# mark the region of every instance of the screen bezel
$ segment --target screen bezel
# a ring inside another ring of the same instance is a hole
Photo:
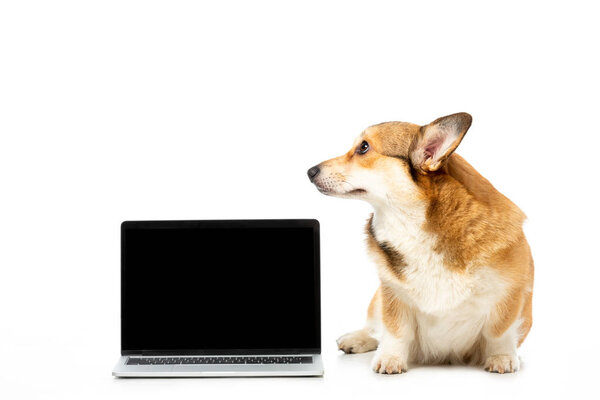
[[[316,219],[257,219],[255,220],[202,220],[124,221],[121,225],[121,345],[121,355],[128,355],[216,355],[220,354],[227,355],[280,354],[321,354],[321,318],[320,295],[320,225]],[[284,228],[313,228],[314,260],[313,265],[314,269],[315,295],[315,326],[317,337],[317,348],[279,348],[245,349],[185,349],[181,350],[147,349],[138,349],[132,350],[123,348],[123,339],[125,335],[123,322],[124,314],[124,301],[126,287],[125,276],[126,244],[125,231],[129,229],[173,229],[180,228],[188,229],[193,228]]]

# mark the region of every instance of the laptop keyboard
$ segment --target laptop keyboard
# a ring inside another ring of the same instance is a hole
[[[311,356],[268,356],[264,357],[256,356],[224,356],[214,357],[205,356],[201,357],[129,357],[127,361],[127,365],[169,365],[192,364],[312,364],[313,361]]]

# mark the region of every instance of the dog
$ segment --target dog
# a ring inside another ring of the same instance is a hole
[[[370,303],[364,328],[341,336],[337,341],[339,349],[346,353],[361,353],[376,350],[371,365],[376,373],[393,374],[406,372],[410,364],[458,364],[481,365],[489,372],[506,373],[517,371],[520,367],[517,350],[528,334],[532,325],[532,302],[534,267],[531,251],[522,229],[525,215],[516,205],[498,191],[455,151],[473,122],[468,113],[458,113],[439,118],[424,126],[402,122],[388,122],[367,127],[345,155],[322,162],[308,170],[309,179],[322,194],[336,197],[366,200],[374,209],[366,224],[367,248],[377,268],[380,285]]]

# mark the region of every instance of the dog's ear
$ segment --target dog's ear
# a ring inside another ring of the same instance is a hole
[[[422,126],[418,134],[414,139],[411,145],[409,153],[413,166],[424,173],[438,170],[458,146],[472,123],[472,117],[467,113],[458,113],[439,118],[427,125]]]

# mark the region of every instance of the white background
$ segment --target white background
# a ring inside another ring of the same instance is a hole
[[[232,397],[297,398],[346,397],[443,398],[594,397],[598,391],[598,247],[597,174],[599,137],[598,12],[593,2],[402,2],[270,2],[120,1],[4,1],[0,3],[0,398],[199,398]],[[526,229],[536,264],[533,329],[520,351],[524,369],[513,375],[490,374],[472,367],[414,367],[405,375],[380,377],[369,370],[370,354],[345,356],[336,351],[335,338],[362,325],[368,302],[377,285],[375,269],[365,253],[363,226],[370,211],[369,204],[321,196],[308,181],[305,171],[314,164],[346,152],[357,134],[368,125],[393,119],[425,124],[440,116],[460,111],[470,112],[475,120],[458,152],[529,215]],[[318,218],[322,226],[323,353],[326,373],[323,379],[228,379],[116,380],[110,374],[119,352],[119,223],[127,219],[201,219],[205,218]]]

